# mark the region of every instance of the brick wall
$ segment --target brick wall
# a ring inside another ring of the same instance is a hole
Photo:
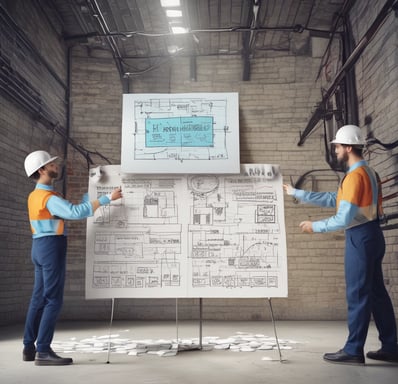
[[[298,147],[299,132],[303,130],[316,104],[321,99],[320,84],[314,80],[320,64],[320,57],[286,55],[275,53],[265,58],[252,60],[251,77],[249,82],[242,82],[242,63],[239,57],[197,57],[197,68],[196,81],[190,81],[189,59],[183,58],[172,60],[167,64],[130,79],[130,91],[135,93],[222,92],[238,92],[240,104],[240,135],[241,161],[249,163],[280,163],[286,181],[296,181],[304,172],[315,171],[302,187],[320,190],[335,190],[341,176],[330,171],[324,159],[323,131],[320,127],[307,139],[304,146]],[[334,211],[295,204],[288,196],[285,203],[288,251],[289,295],[288,299],[274,299],[274,310],[280,319],[344,319],[346,312],[343,260],[344,234],[340,232],[327,234],[305,235],[298,230],[299,221],[308,218],[314,220],[329,216]],[[204,318],[219,319],[260,319],[269,318],[269,312],[265,301],[257,299],[205,299],[203,312]],[[144,319],[175,318],[175,300],[122,299],[116,301],[115,317]],[[88,58],[83,51],[75,50],[74,65],[80,69],[79,77],[84,76],[84,70],[88,71],[93,82],[99,82],[115,100],[116,112],[120,113],[121,98],[112,61],[101,56],[99,73],[95,69],[96,57]],[[78,116],[74,113],[73,134],[91,148],[100,142],[100,129],[95,133],[80,121],[84,115]],[[387,233],[388,249],[386,260],[386,276],[390,283],[389,288],[397,308],[397,300],[392,283],[396,277],[396,257],[393,253],[394,230]],[[198,317],[198,299],[185,299],[179,301],[179,318]],[[85,304],[94,312],[109,315],[110,301],[91,301]],[[102,121],[109,113],[99,94],[94,103],[102,105],[96,113],[95,120]],[[74,81],[73,86],[74,105],[84,97],[84,85]],[[113,134],[107,136],[106,143],[116,141],[113,135],[115,128],[120,131],[120,115],[113,115],[117,126],[107,126],[107,130]],[[361,77],[373,75],[357,63],[358,90],[361,95]],[[365,18],[363,34],[373,20],[373,13],[362,10],[360,22]],[[73,318],[74,308],[79,307],[79,300],[70,300],[65,315]],[[393,140],[394,131],[390,122],[379,128],[379,132],[390,132],[390,141]],[[394,18],[385,27],[383,35],[391,40]],[[372,58],[378,49],[373,42],[366,50],[366,54]],[[69,252],[78,264],[84,264],[84,256]],[[377,90],[369,92],[370,101],[377,101]],[[100,73],[108,66],[110,77],[104,78]],[[115,146],[112,158],[116,160],[119,154],[119,147]],[[383,111],[391,109],[391,104],[378,106]],[[360,113],[362,123],[365,115],[360,104]],[[370,158],[372,165],[377,166],[374,158]],[[82,183],[86,188],[86,178],[82,177]],[[391,84],[397,81],[390,75]],[[379,57],[377,62],[383,62],[383,57]],[[389,172],[395,170],[391,163]],[[353,18],[354,25],[360,21]],[[390,41],[390,50],[395,47]],[[84,243],[84,232],[80,241]],[[353,14],[358,14],[358,10],[354,9]],[[392,98],[389,103],[397,103]],[[103,150],[108,153],[108,145]],[[84,102],[81,108],[87,108]],[[395,117],[392,109],[390,115]]]
[[[27,213],[27,196],[36,184],[27,178],[24,169],[24,160],[27,154],[34,150],[41,149],[63,156],[64,140],[41,119],[41,124],[38,117],[14,101],[7,95],[0,91],[0,132],[1,136],[0,149],[0,208],[2,213],[0,221],[0,235],[1,239],[0,256],[0,324],[10,324],[24,321],[33,283],[33,268],[30,258],[31,236]],[[2,3],[12,19],[9,23],[0,25],[0,57],[8,63],[13,74],[19,73],[19,81],[23,81],[41,103],[43,116],[50,117],[53,122],[58,122],[61,128],[66,124],[65,89],[62,84],[66,74],[65,48],[51,26],[32,2],[16,0]],[[23,39],[32,43],[33,50],[21,43]],[[62,180],[57,185],[57,190],[62,190]]]
[[[398,39],[397,24],[398,18],[391,12],[373,40],[362,55],[355,68],[358,91],[360,118],[360,122],[367,132],[383,143],[391,143],[398,140],[397,128],[398,116],[398,56],[397,43]],[[397,192],[398,148],[387,150],[379,145],[370,146],[366,157],[379,174],[383,181],[395,175],[395,180],[383,184],[383,196],[387,196]],[[384,262],[384,275],[388,290],[393,300],[396,310],[396,316],[398,316],[398,233],[396,229],[384,231],[387,247]],[[357,2],[351,14],[354,35],[358,43],[366,33],[384,4],[380,2],[371,2],[371,7],[368,6],[370,2]],[[398,198],[389,199],[383,203],[385,214],[396,214]],[[398,219],[390,220],[389,224],[393,225],[398,223]],[[366,125],[365,118],[371,122]],[[369,8],[373,8],[372,13]]]
[[[241,161],[249,163],[279,163],[287,181],[291,177],[295,180],[307,170],[320,169],[317,181],[317,188],[337,187],[338,178],[329,169],[324,160],[322,131],[318,131],[311,136],[304,147],[298,147],[299,131],[305,127],[310,114],[320,97],[319,87],[314,78],[319,66],[320,58],[276,54],[266,59],[253,60],[251,81],[242,82],[242,62],[239,57],[197,58],[197,81],[190,81],[189,58],[179,58],[142,76],[130,80],[131,91],[136,93],[161,92],[238,92],[240,104],[240,129]],[[345,317],[344,286],[342,252],[343,234],[316,235],[310,238],[297,230],[298,223],[309,216],[314,218],[328,215],[332,211],[303,207],[286,198],[286,209],[288,245],[289,299],[275,299],[274,309],[277,317],[287,319],[340,319]],[[73,52],[73,75],[72,91],[73,137],[90,150],[97,149],[115,164],[119,164],[121,119],[121,89],[113,62],[110,58],[90,56],[82,49],[76,48]],[[84,301],[84,269],[85,223],[70,224],[68,278],[63,318],[74,318],[78,309],[80,318],[92,318],[93,314],[107,318],[110,312],[110,300]],[[270,318],[266,301],[258,299],[205,299],[203,312],[204,318],[219,319],[259,319]],[[175,317],[175,299],[117,299],[116,303],[115,318],[155,319]],[[71,152],[69,161],[74,167],[68,171],[69,181],[68,196],[80,196],[87,188],[87,163],[79,154]],[[194,318],[198,316],[198,299],[185,299],[179,301],[179,318]],[[98,164],[105,163],[97,158]]]
[[[130,91],[136,93],[177,92],[238,92],[240,101],[240,134],[241,162],[246,163],[279,163],[286,182],[295,181],[306,172],[314,171],[302,187],[320,190],[335,190],[341,175],[331,172],[324,159],[323,131],[319,125],[302,146],[298,147],[299,134],[305,127],[317,103],[321,100],[320,83],[315,81],[321,60],[319,56],[289,54],[278,52],[252,60],[251,81],[242,82],[243,63],[238,56],[197,58],[197,81],[190,81],[189,58],[177,58],[142,75],[130,77]],[[26,179],[23,170],[23,158],[32,150],[40,148],[62,155],[63,141],[59,135],[44,126],[0,93],[0,123],[2,158],[0,166],[2,216],[0,220],[1,247],[0,252],[0,324],[23,322],[34,276],[30,261],[30,238],[26,212],[26,197],[34,185]],[[67,177],[67,198],[77,203],[87,189],[89,164],[120,164],[122,87],[112,57],[105,51],[87,51],[82,47],[73,47],[72,54],[71,135],[74,141],[88,150],[89,160],[74,148],[68,146]],[[344,319],[346,312],[343,261],[344,233],[307,235],[300,234],[298,223],[307,218],[314,220],[332,215],[333,211],[296,204],[287,196],[285,202],[288,260],[289,298],[272,300],[277,319]],[[397,101],[397,77],[396,20],[391,14],[375,39],[365,51],[355,67],[357,80],[361,126],[367,114],[372,117],[372,124],[368,128],[382,142],[396,141]],[[62,319],[109,319],[111,307],[110,300],[84,300],[86,222],[69,222],[69,246],[64,308],[61,315]],[[32,42],[55,69],[62,80],[66,78],[66,48],[32,2],[15,1],[6,3],[16,22],[24,28]],[[269,319],[270,314],[265,299],[204,299],[203,313],[204,319]],[[64,127],[66,118],[63,87],[42,67],[23,66],[24,60],[12,61],[38,90],[52,116]],[[175,299],[116,299],[115,319],[175,319]],[[396,309],[398,304],[397,230],[387,231],[386,278]],[[369,0],[357,4],[351,13],[355,36],[359,40],[369,27],[380,7]],[[372,149],[368,157],[383,178],[397,171],[396,150],[384,151]],[[198,299],[179,299],[179,319],[198,318]],[[386,183],[383,189],[385,194],[393,193],[397,188]],[[394,200],[390,200],[386,212],[394,212]]]

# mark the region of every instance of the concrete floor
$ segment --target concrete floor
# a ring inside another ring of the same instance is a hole
[[[21,357],[22,347],[21,339],[23,330],[21,325],[0,327],[0,383],[5,384],[27,383],[54,384],[74,383],[115,384],[133,383],[146,384],[170,384],[181,383],[204,384],[217,383],[240,384],[265,383],[282,384],[287,383],[304,384],[388,384],[397,383],[398,365],[367,360],[365,366],[349,366],[325,363],[322,359],[323,352],[334,352],[342,347],[346,336],[346,324],[342,322],[304,322],[276,321],[278,339],[295,341],[290,350],[282,350],[282,363],[277,349],[251,352],[233,352],[229,350],[193,351],[179,352],[177,356],[169,357],[161,357],[153,355],[130,356],[126,354],[112,353],[107,365],[108,353],[88,353],[76,352],[66,355],[59,351],[60,355],[73,357],[75,363],[71,366],[49,367],[35,366],[33,362],[23,362]],[[175,322],[128,322],[114,321],[110,334],[131,339],[172,339],[177,337],[177,328]],[[274,336],[274,330],[271,322],[225,322],[203,321],[203,337],[210,336],[229,337],[241,332]],[[70,322],[58,324],[54,340],[61,343],[70,340],[81,340],[95,336],[109,335],[109,324],[100,322]],[[197,322],[180,322],[178,326],[178,335],[179,339],[199,337],[199,327]],[[369,333],[366,350],[379,349],[376,329],[372,323]]]

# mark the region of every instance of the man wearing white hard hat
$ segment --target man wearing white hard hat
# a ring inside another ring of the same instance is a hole
[[[382,211],[381,204],[382,200],[380,184],[376,173],[371,169],[363,158],[362,153],[365,142],[360,128],[354,125],[345,125],[338,130],[335,138],[332,142],[335,146],[335,151],[338,161],[346,164],[348,169],[339,187],[337,192],[310,192],[296,189],[285,183],[284,188],[288,194],[305,203],[310,203],[325,207],[337,207],[336,214],[329,218],[313,222],[309,221],[300,222],[301,231],[308,233],[317,232],[328,232],[344,229],[346,237],[345,254],[345,261],[346,296],[348,307],[348,337],[343,348],[335,353],[325,353],[323,359],[328,362],[346,364],[365,364],[364,347],[372,314],[382,343],[380,350],[367,352],[366,356],[371,359],[398,363],[397,330],[394,312],[391,300],[384,284],[382,268],[382,261],[385,251],[385,241],[379,222]]]
[[[75,220],[82,219],[92,216],[97,208],[107,204],[122,197],[120,188],[116,188],[108,195],[102,195],[99,199],[92,201],[85,200],[81,203],[75,205],[66,200],[54,190],[53,181],[58,178],[59,168],[55,158],[45,151],[39,150],[31,153],[26,157],[24,165],[27,176],[36,182],[36,187],[30,194],[28,200],[29,219],[32,232],[32,249],[31,256],[35,271],[33,292],[26,319],[23,343],[23,361],[34,361],[36,365],[68,365],[73,362],[71,358],[63,358],[57,355],[51,348],[56,322],[62,306],[66,265],[67,236],[65,220]]]

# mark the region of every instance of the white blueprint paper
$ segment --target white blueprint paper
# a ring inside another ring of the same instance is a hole
[[[237,175],[145,175],[121,173],[119,165],[103,166],[101,181],[89,182],[89,192],[91,200],[120,186],[123,192],[123,198],[98,209],[87,222],[86,298],[115,298],[218,297],[287,297],[287,264],[282,179],[278,166],[262,164],[241,164],[241,173]]]

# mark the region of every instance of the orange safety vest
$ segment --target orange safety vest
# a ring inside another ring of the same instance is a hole
[[[349,227],[351,227],[362,224],[366,222],[376,220],[382,213],[382,200],[381,189],[377,179],[376,173],[366,165],[355,168],[352,172],[345,175],[338,189],[336,203],[336,208],[338,209],[341,199],[351,204],[356,205],[359,209],[357,213]]]
[[[47,208],[46,206],[48,199],[52,196],[60,196],[57,192],[37,188],[31,192],[28,198],[28,207],[29,217],[33,238],[38,237],[56,235],[63,235],[65,229],[64,220],[58,217],[53,216]]]

